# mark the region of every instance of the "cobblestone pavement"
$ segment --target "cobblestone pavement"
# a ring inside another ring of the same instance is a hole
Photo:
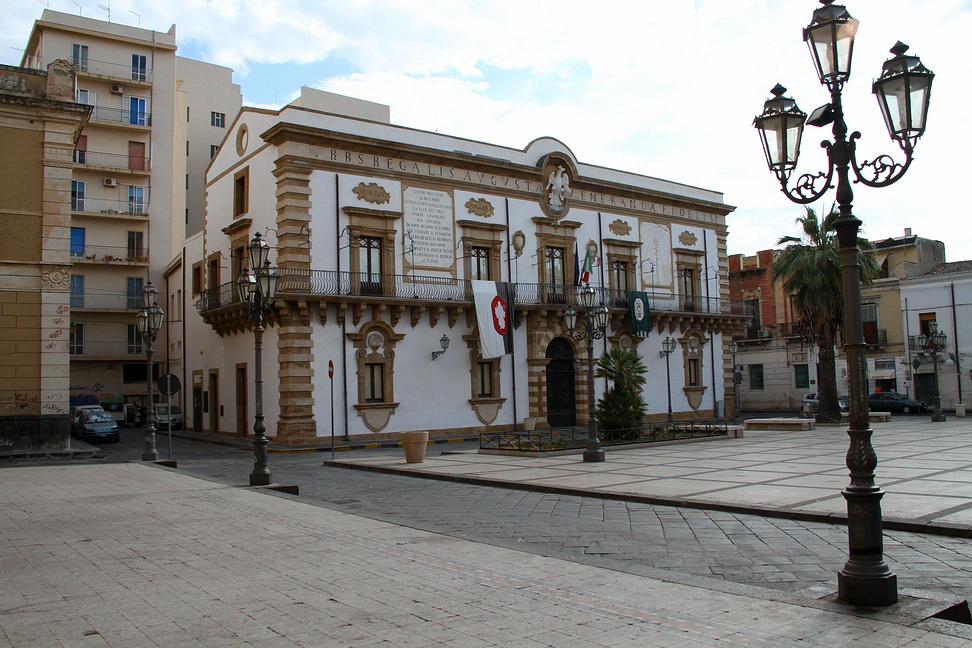
[[[517,490],[361,472],[333,467],[321,469],[291,456],[284,459],[273,457],[275,476],[279,482],[300,484],[302,500],[355,514],[435,532],[634,573],[649,573],[650,568],[717,578],[817,596],[836,589],[836,573],[847,558],[846,526],[719,512]],[[946,592],[965,598],[972,598],[972,542],[968,539],[889,531],[885,535],[886,561],[899,578],[899,587]]]
[[[583,497],[551,494],[360,471],[321,465],[330,453],[272,454],[268,457],[275,483],[299,485],[301,501],[341,511],[428,531],[543,555],[639,574],[667,573],[720,579],[729,582],[757,585],[807,596],[819,596],[836,590],[836,573],[847,558],[846,526],[838,525]],[[903,589],[929,590],[972,599],[972,540],[897,531],[885,531],[885,557]],[[231,485],[245,482],[252,465],[252,452],[175,439],[175,455],[180,471]],[[122,460],[141,448],[133,430],[119,446],[104,446],[110,460]],[[401,456],[401,449],[371,449],[337,454],[339,458]],[[430,453],[474,451],[475,443],[430,447]]]
[[[882,610],[852,609],[828,600],[798,601],[764,595],[765,589],[739,585],[723,587],[625,573],[458,539],[308,505],[304,499],[197,479],[178,471],[135,463],[0,467],[0,648],[72,647],[288,648],[333,646],[419,648],[631,648],[647,646],[814,646],[939,648],[972,645],[962,625],[926,618],[927,602],[910,597]]]

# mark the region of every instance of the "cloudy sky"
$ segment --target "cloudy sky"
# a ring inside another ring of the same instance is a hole
[[[554,136],[566,144],[581,162],[616,168],[723,192],[727,203],[738,208],[729,217],[729,253],[750,253],[775,246],[779,236],[799,234],[793,221],[803,208],[788,201],[767,169],[752,121],[778,81],[807,113],[830,99],[816,78],[802,32],[818,2],[811,0],[607,0],[597,3],[563,0],[170,0],[164,3],[129,0],[15,0],[4,7],[0,63],[18,65],[33,22],[45,8],[99,19],[111,21],[165,32],[175,23],[180,55],[234,68],[246,105],[277,108],[293,99],[305,85],[390,105],[393,123],[521,149],[538,136]],[[972,0],[844,0],[849,11],[860,23],[851,78],[843,93],[849,129],[862,131],[858,157],[903,156],[885,130],[870,88],[896,40],[904,41],[935,74],[928,128],[909,173],[895,185],[879,190],[855,184],[854,214],[864,222],[864,235],[873,239],[902,236],[906,227],[919,236],[945,241],[948,261],[972,259],[972,222],[964,188],[970,181],[972,70],[967,39],[972,32]],[[831,136],[828,129],[807,128],[799,173],[823,170],[826,162],[818,142]]]

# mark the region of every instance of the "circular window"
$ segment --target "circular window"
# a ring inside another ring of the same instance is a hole
[[[236,141],[236,146],[237,154],[241,156],[244,155],[248,145],[248,129],[246,124],[242,124],[238,130]]]

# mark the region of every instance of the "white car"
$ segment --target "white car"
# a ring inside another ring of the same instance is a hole
[[[184,415],[179,406],[171,405],[171,411],[169,405],[160,404],[155,406],[155,425],[157,430],[168,429],[170,420],[172,429],[183,429],[184,425]]]
[[[815,392],[805,394],[802,400],[802,404],[810,404],[814,412],[818,411],[819,405],[819,394]],[[838,399],[840,410],[844,412],[849,411],[849,400],[841,395]]]

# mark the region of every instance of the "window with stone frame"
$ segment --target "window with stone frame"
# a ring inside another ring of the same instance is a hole
[[[579,223],[561,220],[555,228],[541,223],[536,233],[538,280],[540,287],[540,298],[547,303],[558,304],[567,304],[567,295],[575,293],[574,281],[575,251],[577,247],[577,240],[574,234]]]
[[[879,317],[879,305],[876,303],[866,303],[861,305],[862,330],[865,344],[878,344],[882,341],[880,340]]]
[[[794,364],[794,389],[810,389],[810,383],[809,364]]]
[[[202,262],[193,263],[191,270],[191,294],[194,296],[199,294],[202,290]]]
[[[751,391],[762,391],[764,388],[764,379],[763,364],[751,364],[749,367],[750,385],[749,386]]]
[[[704,348],[710,342],[699,329],[695,329],[680,340],[680,344],[682,352],[684,376],[683,389],[690,407],[694,410],[699,408],[702,404],[704,394],[707,389],[704,374]]]
[[[505,243],[506,225],[469,220],[458,220],[457,224],[461,232],[461,253],[463,264],[464,276],[471,280],[481,280],[498,281],[502,279],[501,265],[502,253]]]
[[[476,398],[490,398],[494,396],[494,387],[493,383],[494,365],[494,361],[478,361],[476,367],[476,389],[474,390]]]
[[[702,382],[701,371],[701,363],[699,358],[687,358],[686,386],[696,387],[701,386]]]
[[[381,320],[373,320],[364,324],[358,332],[346,334],[355,349],[354,357],[356,362],[357,396],[354,406],[368,428],[376,433],[385,427],[398,405],[394,398],[394,379],[395,345],[406,336],[396,333],[389,324]]]
[[[480,354],[478,332],[463,337],[469,347],[470,369],[470,380],[471,388],[469,402],[478,419],[485,425],[490,425],[495,421],[502,405],[506,400],[501,393],[501,358],[489,359],[482,358]]]
[[[565,248],[557,246],[544,246],[544,253],[543,267],[544,271],[544,279],[543,283],[557,285],[566,285],[565,261],[566,253]]]
[[[207,264],[207,288],[211,290],[219,288],[220,284],[220,274],[221,256],[219,252],[215,252],[208,257]]]
[[[233,213],[236,218],[240,217],[246,214],[248,210],[249,166],[237,172],[234,176],[233,195]]]
[[[627,291],[641,289],[636,279],[635,270],[637,266],[637,243],[633,242],[606,239],[604,243],[606,251],[608,285],[611,290],[612,302],[614,307],[626,308],[628,304]]]
[[[381,211],[354,207],[344,207],[343,211],[349,216],[348,233],[349,239],[348,252],[353,291],[357,294],[368,295],[384,295],[384,285],[395,271],[396,234],[395,221],[401,219],[402,212]]]
[[[490,253],[490,248],[479,246],[471,246],[469,255],[470,267],[469,278],[473,280],[491,280],[491,275],[489,259]]]
[[[364,364],[364,402],[369,403],[385,403],[384,377],[384,363],[379,363],[372,362]]]

